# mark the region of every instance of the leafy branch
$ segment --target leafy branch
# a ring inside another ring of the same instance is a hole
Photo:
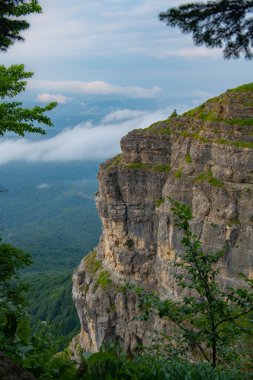
[[[234,361],[236,355],[230,354],[237,348],[242,335],[251,332],[243,326],[248,323],[247,318],[253,310],[253,281],[243,276],[245,287],[241,289],[229,288],[225,291],[221,291],[217,277],[219,273],[218,262],[223,255],[223,251],[212,254],[203,251],[199,239],[191,232],[190,225],[192,214],[189,206],[170,199],[172,212],[175,218],[175,226],[184,233],[181,242],[184,248],[184,254],[177,259],[173,266],[178,269],[174,275],[178,287],[184,290],[184,295],[181,301],[174,301],[170,299],[162,300],[156,295],[139,290],[140,302],[144,312],[144,319],[148,319],[151,313],[155,310],[161,318],[165,318],[172,322],[181,334],[182,339],[177,341],[175,345],[179,345],[187,352],[197,349],[204,359],[211,363],[214,368],[219,363],[226,362],[230,356]]]

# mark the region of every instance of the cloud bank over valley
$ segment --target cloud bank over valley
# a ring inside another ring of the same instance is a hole
[[[161,88],[157,86],[150,88],[146,88],[134,86],[121,86],[101,81],[86,82],[78,81],[60,81],[38,80],[30,80],[29,83],[28,89],[37,90],[43,90],[58,91],[76,94],[91,95],[116,95],[125,96],[131,98],[151,98],[158,95],[162,92]],[[42,94],[38,96],[38,100],[44,101],[47,97],[50,102],[53,99],[57,101],[57,97],[59,103],[66,103],[67,98],[62,95],[58,95]]]
[[[56,135],[50,138],[44,137],[38,141],[32,141],[25,138],[6,137],[1,139],[0,146],[0,165],[7,164],[11,162],[23,161],[28,162],[65,162],[81,160],[103,160],[111,157],[120,152],[120,139],[130,131],[137,128],[145,128],[158,120],[166,119],[172,112],[172,108],[167,108],[151,112],[124,109],[114,111],[105,116],[100,123],[96,124],[89,122],[81,123],[71,128],[64,129]]]

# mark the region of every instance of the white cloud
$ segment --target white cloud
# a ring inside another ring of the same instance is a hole
[[[173,109],[163,109],[155,112],[140,115],[130,120],[107,124],[103,123],[98,125],[94,125],[86,122],[69,129],[65,129],[54,137],[39,141],[30,141],[26,138],[22,139],[9,138],[3,139],[0,143],[0,165],[16,161],[39,162],[60,162],[78,160],[84,160],[97,159],[102,160],[110,157],[119,152],[119,143],[121,138],[131,130],[137,128],[144,128],[157,121],[167,118]],[[39,188],[43,188],[45,184],[41,184]]]
[[[133,119],[139,117],[143,116],[147,114],[147,111],[135,110],[125,109],[121,109],[109,113],[109,114],[104,117],[102,121],[105,123],[108,123],[118,121]]]
[[[218,56],[207,49],[197,48],[193,49],[194,45],[191,38],[182,33],[177,29],[171,29],[159,21],[158,16],[160,12],[165,11],[171,6],[177,6],[182,1],[154,0],[141,0],[137,2],[132,0],[122,0],[118,2],[111,0],[95,0],[89,1],[77,0],[73,2],[64,0],[42,0],[43,14],[30,16],[31,28],[25,34],[26,44],[16,44],[15,50],[10,50],[9,56],[13,61],[15,57],[22,56],[30,58],[39,57],[42,61],[54,58],[63,58],[71,56],[79,60],[84,60],[88,57],[98,56],[102,57],[107,56],[118,58],[122,56],[133,55],[152,57],[160,57],[175,56],[187,58],[192,57],[198,58],[207,56],[211,57]],[[63,59],[60,65],[65,65]]]
[[[181,57],[189,59],[196,58],[204,58],[206,57],[214,59],[219,58],[222,56],[221,50],[219,49],[207,49],[203,47],[179,48],[181,47],[176,48],[174,47],[172,48],[164,47],[163,51],[162,49],[156,52],[155,56],[158,58],[175,57]]]
[[[46,189],[50,187],[50,185],[46,183],[42,183],[38,185],[37,184],[37,188],[42,190]]]
[[[41,102],[45,103],[52,102],[56,102],[60,104],[65,104],[71,99],[65,96],[60,94],[56,94],[42,93],[37,96],[37,99]]]
[[[134,87],[114,85],[106,82],[100,81],[89,82],[75,81],[60,81],[38,80],[30,80],[28,85],[30,89],[43,90],[47,90],[64,91],[68,93],[84,94],[89,95],[120,95],[129,97],[134,98],[150,98],[155,96],[161,93],[161,88],[156,86],[152,88],[147,88],[132,86]],[[43,96],[48,98],[54,95],[47,94],[43,94]],[[55,95],[60,97],[63,95]],[[66,97],[63,98],[67,99]]]

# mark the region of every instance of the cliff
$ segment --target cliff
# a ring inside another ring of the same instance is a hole
[[[128,351],[133,351],[139,343],[146,345],[151,342],[153,331],[162,327],[164,322],[155,317],[145,323],[135,318],[139,313],[138,300],[135,294],[127,289],[125,283],[130,282],[158,292],[163,297],[181,298],[172,273],[175,269],[172,264],[183,252],[180,242],[181,237],[174,225],[168,197],[191,204],[193,212],[192,228],[201,240],[206,251],[216,251],[226,247],[224,255],[220,262],[220,282],[222,286],[239,283],[238,273],[243,272],[252,278],[253,274],[253,96],[253,83],[230,90],[218,97],[209,100],[199,107],[180,116],[172,117],[152,125],[144,130],[134,130],[121,140],[122,154],[117,156],[101,165],[98,176],[99,188],[96,199],[98,211],[103,225],[103,231],[100,242],[96,250],[82,260],[73,277],[73,296],[81,323],[81,333],[72,343],[73,348],[78,346],[85,351],[97,351],[102,343],[118,339]]]

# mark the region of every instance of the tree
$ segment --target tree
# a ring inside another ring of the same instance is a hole
[[[0,3],[0,50],[5,51],[16,41],[22,41],[24,40],[20,33],[25,30],[29,28],[29,23],[25,20],[20,20],[19,17],[33,13],[41,13],[42,9],[37,0],[24,1],[26,0],[2,0]]]
[[[210,48],[223,48],[224,59],[239,58],[242,53],[246,59],[252,59],[253,55],[251,49],[253,45],[253,18],[249,16],[253,11],[253,0],[215,0],[213,1],[185,4],[175,8],[171,8],[166,12],[159,13],[160,20],[165,22],[169,27],[179,27],[183,33],[192,33],[194,42],[197,46],[204,45]]]
[[[6,244],[0,242],[0,321],[0,346],[2,351],[10,357],[17,358],[17,353],[16,344],[26,339],[24,330],[22,330],[26,324],[25,311],[24,311],[26,303],[25,293],[28,289],[27,284],[23,281],[20,280],[19,271],[32,263],[30,256],[21,250],[10,245]]]
[[[141,295],[141,303],[147,312],[143,316],[147,318],[152,310],[157,310],[160,317],[168,319],[175,327],[172,338],[168,336],[171,353],[176,353],[184,357],[187,353],[195,351],[196,355],[211,363],[215,367],[220,363],[226,363],[229,359],[235,361],[238,355],[233,355],[233,348],[244,348],[240,344],[240,339],[243,334],[249,333],[250,321],[246,320],[253,310],[253,281],[241,275],[245,281],[245,288],[228,288],[224,291],[220,288],[217,278],[219,271],[217,264],[223,252],[219,252],[214,254],[206,253],[202,250],[200,242],[190,229],[191,211],[190,206],[171,200],[173,214],[176,219],[176,225],[183,233],[182,244],[185,250],[184,254],[175,262],[174,267],[178,269],[174,275],[178,286],[185,291],[183,299],[177,302],[170,299],[161,300],[152,293],[148,294],[138,291]]]
[[[43,107],[36,106],[32,108],[24,108],[21,102],[10,102],[5,100],[14,97],[24,91],[27,83],[25,80],[31,78],[33,74],[32,72],[25,72],[24,65],[12,65],[8,68],[0,64],[0,98],[6,101],[0,103],[0,135],[3,135],[7,132],[13,132],[23,137],[26,132],[45,134],[45,130],[37,125],[42,124],[49,126],[53,125],[52,121],[44,113],[51,110],[56,107],[57,103],[53,102]],[[37,0],[2,0],[0,3],[0,51],[6,51],[16,41],[22,41],[24,40],[20,33],[29,28],[29,23],[24,20],[20,20],[20,17],[33,13],[41,13],[42,9]]]
[[[33,124],[38,123],[42,123],[48,126],[52,126],[53,124],[50,118],[43,113],[51,110],[56,107],[57,103],[53,101],[44,107],[36,106],[32,108],[26,108],[22,107],[22,102],[9,102],[5,101],[0,103],[0,135],[4,135],[7,131],[15,133],[22,136],[27,132],[46,134],[45,130]],[[34,73],[24,71],[24,65],[12,65],[8,68],[0,64],[0,96],[2,99],[9,98],[13,98],[21,92],[24,91],[27,83],[24,79],[30,78]]]

